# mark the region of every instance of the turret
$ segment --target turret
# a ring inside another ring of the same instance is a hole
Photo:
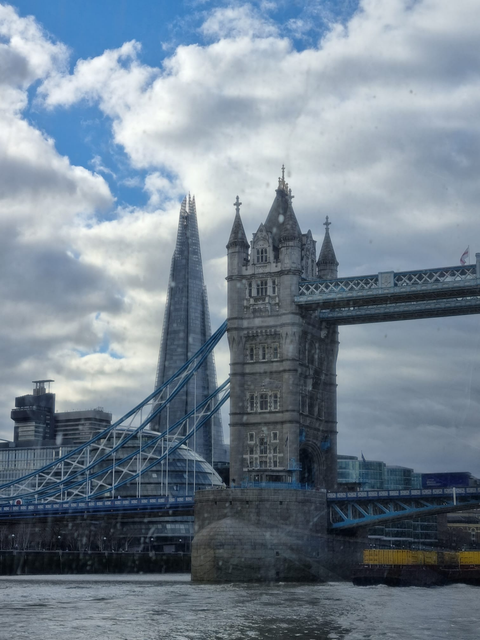
[[[281,230],[280,239],[280,259],[283,269],[296,269],[301,270],[301,260],[302,234],[292,206],[292,199],[291,190],[286,191],[287,206],[284,223]]]
[[[241,275],[243,267],[247,265],[249,257],[249,246],[241,218],[240,213],[240,209],[241,203],[237,195],[234,205],[236,209],[236,214],[227,246],[228,254],[228,275]]]
[[[325,235],[317,263],[317,274],[320,279],[333,279],[338,277],[338,266],[339,264],[336,258],[329,232],[329,227],[331,224],[327,215],[324,225],[326,228]]]

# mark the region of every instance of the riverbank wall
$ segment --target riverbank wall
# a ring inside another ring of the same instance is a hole
[[[190,554],[168,554],[152,552],[82,552],[60,551],[14,551],[0,551],[0,575],[50,575],[73,574],[106,574],[163,573],[189,573],[191,568]]]

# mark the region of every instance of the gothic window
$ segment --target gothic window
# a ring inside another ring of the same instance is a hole
[[[279,467],[278,466],[278,447],[276,446],[275,445],[272,449],[272,466],[275,468]]]
[[[260,352],[260,360],[263,361],[267,360],[267,346],[266,344],[262,344],[259,348]]]
[[[259,296],[266,296],[267,294],[267,287],[268,281],[266,280],[261,280],[256,282],[256,295]]]
[[[252,456],[254,455],[254,447],[249,447],[249,455]]]
[[[257,248],[256,252],[257,256],[257,263],[266,263],[268,259],[268,253],[267,248]]]
[[[279,345],[278,343],[274,343],[272,346],[272,359],[275,360],[279,359]]]
[[[278,411],[279,407],[279,393],[277,392],[273,392],[271,398],[271,407],[273,411]]]
[[[267,468],[267,462],[263,460],[261,461],[260,462],[260,468]]]
[[[260,437],[259,440],[259,454],[262,455],[267,455],[267,447],[266,438],[264,437]]]
[[[278,442],[278,431],[272,431],[271,436],[272,443],[273,442]],[[276,453],[276,451],[273,452]]]
[[[271,282],[272,291],[272,295],[277,295],[277,279],[275,278],[273,278]]]
[[[268,394],[266,393],[262,393],[260,394],[259,403],[259,410],[262,411],[268,411]]]
[[[255,360],[255,349],[254,345],[249,345],[248,348],[248,359],[251,363],[252,362]]]
[[[255,394],[252,393],[248,395],[248,411],[250,412],[254,412],[255,410]]]
[[[248,437],[248,442],[250,443],[254,443],[255,441],[255,433],[253,432],[249,432]]]

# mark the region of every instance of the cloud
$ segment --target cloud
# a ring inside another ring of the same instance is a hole
[[[125,307],[119,282],[91,261],[85,260],[76,242],[77,230],[91,224],[98,213],[112,207],[113,197],[104,179],[80,166],[75,166],[56,150],[54,140],[31,124],[25,115],[29,105],[28,92],[34,84],[54,73],[65,71],[68,55],[65,45],[56,43],[38,25],[32,17],[20,18],[12,7],[0,5],[0,60],[2,90],[0,94],[0,253],[0,347],[2,366],[0,377],[4,391],[1,405],[2,417],[0,421],[3,436],[11,435],[8,412],[13,400],[31,379],[65,369],[65,352],[72,356],[77,348],[94,351],[101,339],[95,319],[98,313],[114,316],[121,314]]]
[[[123,149],[133,169],[143,171],[147,208],[123,207],[115,220],[97,223],[94,212],[112,200],[104,179],[61,158],[48,138],[20,119],[11,121],[36,142],[46,179],[34,163],[31,185],[26,190],[30,212],[37,197],[53,205],[58,188],[64,195],[66,215],[62,238],[90,281],[93,267],[104,274],[99,288],[112,284],[102,315],[108,321],[111,349],[127,357],[114,363],[93,350],[104,334],[94,316],[86,314],[77,327],[92,355],[75,361],[82,391],[88,397],[87,373],[105,365],[96,387],[121,408],[112,390],[126,389],[133,372],[144,372],[134,384],[138,396],[153,377],[165,284],[178,213],[177,196],[188,189],[196,195],[213,326],[218,326],[225,308],[224,282],[218,272],[224,258],[237,192],[243,202],[242,215],[248,236],[264,221],[272,200],[280,165],[285,162],[300,225],[321,241],[325,214],[333,221],[331,232],[342,275],[425,268],[457,263],[465,247],[478,235],[479,165],[480,132],[477,122],[480,103],[478,2],[470,0],[454,5],[445,0],[393,1],[364,0],[349,19],[320,13],[321,3],[309,3],[312,11],[296,16],[297,36],[315,33],[315,25],[322,23],[321,38],[314,44],[295,44],[285,36],[289,27],[272,22],[276,8],[237,3],[210,11],[197,34],[206,41],[177,47],[157,68],[143,64],[140,42],[129,42],[94,58],[77,61],[72,73],[67,72],[63,57],[41,68],[40,105],[52,110],[87,104],[98,107],[110,125],[113,142]],[[432,468],[431,461],[456,470],[465,466],[480,474],[472,449],[462,459],[462,442],[476,442],[478,350],[472,350],[478,328],[473,319],[450,319],[342,329],[339,365],[339,424],[341,451],[382,458],[388,462]],[[21,79],[26,75],[16,49],[8,57],[13,90],[9,114],[27,101]],[[11,209],[26,217],[20,236],[27,239],[29,215],[14,174],[3,187],[12,194]],[[42,235],[61,224],[60,207],[44,206],[52,223],[37,222]],[[30,152],[17,161],[28,173]],[[229,356],[224,353],[219,362],[223,371]],[[13,215],[6,214],[14,234]]]
[[[237,6],[232,6],[215,9],[208,17],[202,25],[200,30],[203,35],[209,38],[215,39],[220,38],[256,37],[263,38],[274,37],[278,35],[278,27],[271,19],[267,19],[257,10],[250,3]],[[271,8],[271,4],[263,8],[264,10]]]

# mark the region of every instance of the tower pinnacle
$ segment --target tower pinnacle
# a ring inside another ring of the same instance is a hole
[[[325,229],[325,234],[317,264],[317,269],[318,277],[322,279],[329,279],[336,278],[338,274],[338,262],[334,251],[332,242],[330,237],[329,228],[331,225],[328,214],[324,223]]]
[[[239,213],[240,211],[240,207],[242,204],[243,203],[239,201],[239,197],[237,194],[234,204],[235,210],[236,208],[236,213]]]

